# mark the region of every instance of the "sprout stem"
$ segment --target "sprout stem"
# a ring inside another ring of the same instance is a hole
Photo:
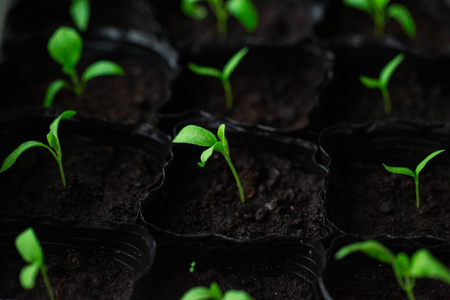
[[[66,185],[66,183],[65,176],[62,163],[62,159],[60,158],[57,159],[60,172],[61,176],[61,178],[64,188]]]
[[[45,265],[41,265],[40,268],[44,281],[46,287],[49,294],[51,300],[55,300],[55,297],[51,286],[47,275],[47,269]]]
[[[415,183],[416,199],[416,206],[418,210],[419,208],[420,203],[419,198],[419,180],[418,175],[416,175],[415,179]]]
[[[241,200],[242,203],[245,203],[245,198],[243,188],[237,173],[234,167],[233,163],[232,163],[230,158],[224,155],[227,162],[232,172],[238,186]]]
[[[231,111],[233,107],[233,99],[232,94],[231,85],[228,79],[222,79],[222,83],[225,91],[226,99],[226,107],[227,111]]]
[[[391,104],[389,92],[388,93],[387,87],[383,87],[381,90],[384,101],[385,114],[388,116],[391,115]]]

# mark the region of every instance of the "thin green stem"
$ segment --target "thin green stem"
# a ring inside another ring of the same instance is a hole
[[[415,300],[415,297],[413,292],[411,288],[408,288],[404,289],[408,297],[408,300]]]
[[[224,155],[225,158],[232,172],[238,186],[241,200],[242,204],[243,203],[245,202],[245,198],[243,188],[237,173],[231,160],[231,158]]]
[[[385,12],[381,11],[375,11],[373,16],[373,20],[375,25],[375,29],[374,34],[377,38],[382,38],[384,35],[384,29],[386,21],[385,22],[386,17],[385,16]]]
[[[81,95],[83,91],[83,87],[81,84],[76,71],[75,68],[73,71],[72,69],[70,74],[73,84],[74,88],[74,92],[77,97],[81,96]]]
[[[222,79],[222,83],[225,91],[226,101],[226,107],[227,111],[231,111],[233,107],[233,99],[231,85],[228,79]]]
[[[40,268],[44,281],[46,287],[51,300],[55,300],[55,297],[51,286],[47,275],[47,269],[45,265],[41,265]]]
[[[222,0],[208,0],[211,9],[217,20],[217,33],[220,38],[225,38],[227,35],[227,24],[228,14]]]
[[[419,179],[417,175],[416,174],[415,180],[415,184],[416,200],[416,206],[418,210],[419,208],[420,203],[419,196]]]
[[[387,89],[387,87],[382,87],[381,90],[382,96],[384,100],[384,105],[385,113],[387,116],[391,115],[391,102],[389,93]]]
[[[49,150],[52,155],[56,160],[58,164],[62,181],[64,187],[66,186],[66,182],[63,168],[62,161],[62,154],[60,150],[59,151],[58,153],[55,153],[51,148],[44,144],[42,144],[42,146]]]

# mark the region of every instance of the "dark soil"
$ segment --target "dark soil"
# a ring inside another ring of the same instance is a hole
[[[321,175],[306,172],[299,163],[258,149],[241,147],[236,144],[231,151],[231,157],[242,182],[247,201],[243,204],[239,199],[236,183],[223,157],[214,153],[203,169],[197,166],[201,151],[199,147],[197,154],[183,155],[182,145],[176,145],[175,159],[166,172],[167,176],[162,194],[158,195],[148,209],[147,221],[160,228],[187,235],[216,233],[237,239],[252,239],[274,234],[320,238],[324,235],[322,211],[318,193],[321,188]]]
[[[396,21],[392,19],[389,21],[385,29],[386,36],[393,37],[409,45],[416,45],[421,48],[428,50],[443,50],[450,47],[450,28],[442,13],[439,8],[432,8],[423,3],[427,1],[410,0],[405,1],[391,1],[391,3],[400,3],[407,7],[410,11],[415,21],[417,34],[416,39],[411,40]],[[332,38],[345,35],[356,34],[370,37],[374,37],[374,25],[372,20],[368,14],[353,8],[347,7],[342,4],[335,4],[334,7],[324,23],[317,27],[317,31],[318,35],[325,38]]]
[[[223,292],[230,290],[241,290],[245,291],[255,299],[314,299],[313,287],[303,278],[292,274],[287,274],[286,271],[278,266],[251,267],[247,266],[235,267],[218,267],[196,268],[194,274],[189,272],[189,266],[179,267],[176,269],[168,269],[167,266],[161,266],[154,269],[154,274],[158,274],[150,284],[149,291],[152,295],[152,299],[180,299],[182,295],[190,289],[197,286],[205,286],[209,287],[212,282],[216,282]]]
[[[259,0],[253,1],[259,14],[259,26],[253,33],[246,33],[242,26],[234,17],[230,17],[228,21],[228,34],[226,39],[220,39],[217,34],[217,25],[215,18],[207,6],[208,16],[202,20],[195,20],[188,17],[182,13],[179,1],[172,1],[162,4],[155,3],[156,6],[161,6],[161,11],[158,16],[163,26],[167,28],[169,39],[175,47],[183,49],[223,43],[227,42],[234,43],[245,43],[252,39],[264,39],[279,45],[292,45],[310,36],[313,28],[321,16],[321,6],[314,1],[287,1]]]
[[[131,295],[133,282],[138,276],[137,272],[115,261],[100,252],[90,251],[85,251],[74,249],[53,249],[46,249],[44,255],[44,261],[48,268],[48,276],[55,295],[56,299],[127,299]],[[40,273],[38,274],[35,288],[31,290],[25,290],[20,286],[19,279],[19,275],[21,268],[26,264],[18,257],[14,260],[9,260],[7,265],[1,268],[0,289],[0,298],[25,299],[50,299]]]
[[[384,103],[381,93],[378,89],[367,89],[356,76],[362,75],[377,78],[380,70],[375,73],[347,74],[343,72],[341,77],[331,84],[321,99],[321,103],[323,110],[322,116],[325,126],[340,123],[353,123],[362,124],[392,118],[409,120],[442,121],[450,120],[450,91],[445,84],[440,82],[437,74],[440,74],[438,69],[420,67],[407,57],[393,74],[388,87],[391,99],[392,111],[391,116],[386,116],[384,109]]]
[[[160,174],[152,169],[143,153],[109,145],[96,145],[91,143],[62,138],[63,164],[67,182],[67,186],[63,187],[58,167],[56,161],[46,149],[40,147],[24,152],[12,167],[0,175],[0,183],[2,192],[0,198],[0,210],[4,212],[19,212],[31,215],[49,215],[69,220],[85,217],[95,217],[123,223],[134,223],[137,217],[139,201],[145,196],[148,186],[154,182]]]
[[[85,91],[79,100],[69,89],[62,89],[55,97],[53,106],[65,109],[72,109],[85,116],[104,118],[115,121],[142,122],[156,125],[155,112],[168,98],[169,84],[167,77],[161,69],[149,63],[130,58],[114,57],[104,54],[85,52],[78,67],[79,77],[87,66],[100,59],[109,59],[121,65],[125,72],[125,76],[106,76],[95,78],[87,82]],[[6,92],[8,101],[2,101],[0,109],[4,110],[14,108],[20,108],[32,106],[41,107],[44,100],[47,87],[53,80],[64,79],[71,82],[69,78],[61,72],[60,67],[57,63],[46,59],[42,59],[26,64],[15,64],[13,74],[8,80],[9,86]]]
[[[414,179],[408,176],[390,173],[384,169],[381,163],[355,162],[349,165],[347,169],[343,167],[331,171],[330,181],[327,191],[327,211],[330,221],[346,232],[367,237],[383,234],[400,237],[405,236],[410,237],[414,236],[429,235],[447,240],[450,240],[450,224],[447,220],[450,213],[450,187],[448,183],[450,176],[450,170],[448,161],[442,155],[430,161],[420,173],[419,182],[420,207],[417,211],[416,204]],[[416,165],[405,166],[414,170]]]
[[[327,287],[333,299],[359,300],[380,299],[407,299],[406,294],[399,286],[391,266],[366,258],[359,254],[354,255],[336,263],[330,271],[329,276],[332,282],[327,282]],[[448,294],[450,290],[449,286],[444,283],[437,280],[429,279],[417,279],[414,291],[416,299],[431,300],[441,300],[448,299]],[[354,259],[358,257],[361,259]]]

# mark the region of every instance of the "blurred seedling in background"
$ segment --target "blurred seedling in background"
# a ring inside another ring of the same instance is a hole
[[[197,75],[213,77],[220,79],[222,83],[225,92],[226,100],[226,105],[227,111],[231,111],[233,107],[233,101],[232,90],[231,85],[229,80],[232,73],[238,65],[242,59],[248,52],[248,47],[244,47],[239,51],[231,57],[225,65],[222,71],[212,67],[204,66],[200,66],[190,62],[188,64],[189,69]]]
[[[241,202],[244,203],[245,199],[244,193],[241,182],[231,160],[229,150],[229,146],[225,136],[225,125],[223,124],[218,127],[218,134],[219,140],[215,137],[213,133],[201,127],[194,125],[185,126],[172,141],[174,143],[185,143],[199,146],[208,147],[201,155],[201,162],[197,163],[200,167],[204,167],[206,162],[215,150],[216,151],[222,154],[227,162],[232,172],[238,186],[240,195]]]
[[[181,8],[184,14],[194,19],[199,20],[205,19],[208,13],[206,8],[198,3],[202,2],[206,2],[209,6],[217,21],[217,33],[219,37],[224,38],[227,36],[227,22],[229,17],[232,16],[239,21],[247,32],[253,32],[258,27],[259,19],[258,13],[252,1],[250,0],[182,0],[181,4]]]
[[[62,153],[58,133],[59,122],[63,119],[67,119],[75,115],[77,112],[70,110],[66,110],[51,123],[50,127],[50,131],[47,135],[47,139],[49,146],[37,141],[29,141],[23,143],[18,147],[10,154],[6,158],[3,163],[0,173],[4,172],[12,166],[23,152],[29,149],[36,147],[43,147],[47,149],[57,161],[59,168],[63,185],[66,186],[66,182],[62,162]]]
[[[373,21],[375,26],[375,36],[380,38],[384,36],[386,25],[391,18],[397,21],[406,34],[412,39],[416,37],[416,29],[415,22],[409,10],[403,5],[395,3],[389,5],[390,0],[343,0],[344,4],[369,14]]]
[[[384,107],[385,113],[388,117],[391,113],[391,103],[390,96],[388,91],[388,87],[389,81],[393,73],[401,62],[404,60],[404,53],[399,54],[386,64],[383,68],[380,73],[379,78],[372,78],[364,76],[360,76],[360,80],[362,84],[368,88],[373,88],[379,89],[382,95],[384,102]]]
[[[190,273],[194,273],[195,269],[196,262],[194,261],[192,262],[191,263],[189,270]]]
[[[351,244],[340,249],[335,255],[335,259],[339,260],[355,252],[363,252],[368,256],[381,262],[391,265],[393,269],[399,285],[406,293],[409,300],[414,300],[415,298],[413,292],[416,279],[421,278],[427,278],[438,279],[450,285],[450,270],[439,261],[426,249],[421,249],[417,251],[410,257],[406,254],[402,252],[395,255],[388,249],[379,242],[374,240],[368,240],[368,241]]]
[[[15,245],[17,250],[23,259],[29,265],[24,266],[21,271],[19,276],[20,282],[23,288],[28,289],[34,288],[37,275],[40,270],[43,277],[45,285],[47,289],[50,299],[55,300],[54,294],[49,281],[47,274],[47,267],[44,263],[44,256],[42,248],[36,235],[33,229],[30,227],[17,236],[15,241]]]
[[[430,160],[439,154],[445,151],[446,150],[437,150],[429,155],[423,160],[418,164],[414,173],[411,169],[404,167],[394,167],[388,166],[383,163],[384,168],[388,171],[392,173],[399,174],[407,175],[413,177],[415,181],[416,204],[416,206],[418,210],[420,205],[419,194],[419,174],[420,172]]]
[[[210,299],[215,300],[254,300],[254,298],[249,295],[244,291],[236,290],[228,290],[223,294],[220,288],[217,284],[213,282],[209,287],[196,287],[192,288],[188,291],[182,296],[181,300],[206,300]]]
[[[105,60],[96,61],[86,68],[80,79],[77,74],[76,67],[81,57],[83,45],[83,40],[75,29],[67,27],[59,27],[50,38],[46,48],[53,60],[62,65],[62,72],[71,77],[72,84],[65,80],[57,80],[52,82],[47,89],[43,107],[48,107],[52,105],[55,95],[63,88],[67,88],[72,90],[77,97],[81,96],[85,88],[86,82],[91,79],[96,77],[110,75],[123,75],[124,71],[119,65],[113,62]]]
[[[70,5],[69,12],[72,19],[78,29],[82,32],[86,31],[88,27],[90,15],[90,0],[72,0]]]

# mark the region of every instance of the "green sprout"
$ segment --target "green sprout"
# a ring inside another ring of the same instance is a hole
[[[217,284],[213,282],[209,288],[200,286],[201,287],[196,287],[192,288],[188,291],[182,296],[181,300],[206,300],[210,299],[215,300],[253,300],[254,298],[249,295],[244,291],[238,290],[232,290],[226,291],[224,295],[220,288]]]
[[[71,18],[79,30],[83,32],[87,30],[88,25],[90,16],[90,0],[72,0],[70,6],[69,10]]]
[[[189,270],[190,273],[194,273],[195,269],[196,262],[194,261],[192,262],[191,263]]]
[[[172,141],[174,143],[185,143],[199,146],[208,147],[201,155],[201,162],[197,163],[200,167],[204,167],[206,162],[215,150],[216,151],[222,154],[227,162],[232,172],[238,186],[240,195],[241,202],[244,203],[245,199],[244,193],[241,182],[235,169],[230,157],[228,142],[225,137],[225,125],[223,124],[219,126],[217,135],[218,135],[220,141],[219,142],[213,133],[201,127],[194,125],[185,126]]]
[[[225,92],[226,100],[226,107],[229,112],[233,107],[233,99],[231,85],[229,79],[232,73],[238,65],[242,59],[249,51],[248,47],[244,47],[230,58],[221,71],[217,69],[212,67],[202,66],[197,65],[191,62],[188,65],[189,69],[197,75],[213,77],[220,79],[222,83]]]
[[[393,73],[401,62],[404,60],[404,53],[399,54],[386,64],[381,71],[378,79],[376,78],[372,78],[364,76],[360,76],[360,80],[362,84],[368,88],[376,88],[380,90],[384,101],[384,107],[386,116],[391,114],[391,103],[390,96],[388,91],[388,87],[389,81]]]
[[[235,17],[242,25],[247,32],[253,32],[258,26],[259,19],[257,10],[251,0],[229,0],[225,2],[222,0],[182,0],[181,4],[181,8],[184,14],[194,19],[199,20],[206,18],[207,14],[206,8],[197,3],[206,1],[217,20],[217,33],[219,37],[224,38],[227,34],[227,21],[230,16]]]
[[[388,166],[383,163],[384,168],[388,171],[392,173],[399,174],[407,175],[412,177],[415,179],[415,183],[416,203],[417,209],[419,209],[420,202],[419,197],[419,173],[432,158],[445,151],[446,150],[437,150],[429,155],[416,166],[415,172],[414,173],[411,169],[404,167],[394,167]]]
[[[50,151],[50,152],[56,160],[58,164],[62,180],[63,186],[66,186],[66,182],[62,162],[62,155],[58,133],[58,129],[60,120],[64,119],[68,119],[76,114],[76,112],[71,110],[66,110],[51,123],[50,127],[50,131],[47,135],[47,139],[49,146],[37,141],[29,141],[23,143],[18,147],[10,154],[6,158],[3,163],[0,173],[5,171],[12,166],[20,155],[25,151],[32,148],[37,147],[43,147]],[[49,148],[50,145],[53,149]]]
[[[414,20],[411,14],[407,8],[400,4],[389,4],[390,0],[343,0],[344,4],[369,14],[373,21],[375,26],[375,37],[383,37],[384,33],[385,27],[390,18],[396,20],[408,36],[412,39],[416,37],[416,28]]]
[[[76,67],[81,57],[83,42],[81,37],[75,29],[67,27],[59,27],[50,38],[46,48],[53,59],[62,66],[62,72],[71,77],[72,84],[71,84],[65,80],[56,80],[51,83],[47,89],[45,99],[43,105],[45,107],[51,106],[56,95],[62,88],[68,88],[72,90],[77,97],[81,96],[85,88],[86,82],[91,79],[96,77],[108,75],[123,75],[124,71],[119,65],[113,62],[105,60],[97,61],[87,67],[80,78],[77,75]]]
[[[417,251],[409,258],[408,255],[402,252],[394,256],[394,254],[380,243],[374,240],[368,240],[368,241],[351,244],[342,248],[335,254],[335,258],[339,260],[352,253],[360,251],[364,253],[368,256],[384,263],[391,265],[393,269],[398,282],[400,286],[406,293],[409,300],[414,300],[415,298],[413,292],[416,278],[431,278],[440,280],[450,285],[450,270],[439,261],[426,249],[421,249]]]
[[[28,289],[34,288],[37,274],[40,270],[43,277],[45,285],[49,294],[51,300],[55,299],[54,294],[49,281],[47,274],[47,267],[44,263],[44,257],[42,248],[36,235],[33,229],[30,227],[21,233],[16,237],[15,244],[17,250],[21,256],[28,264],[22,268],[19,276],[20,282],[23,288]]]

